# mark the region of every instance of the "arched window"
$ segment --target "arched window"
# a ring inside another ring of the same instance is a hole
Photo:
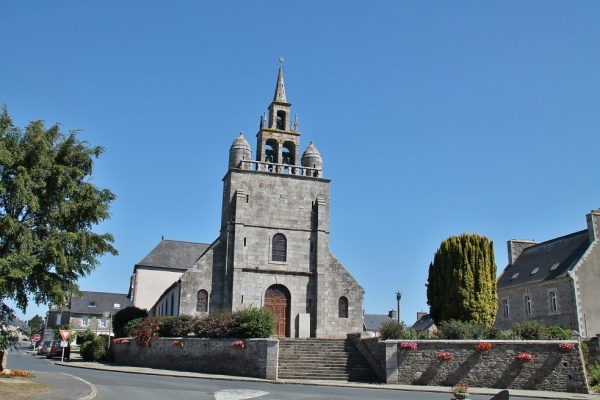
[[[348,299],[343,296],[339,298],[338,306],[339,310],[339,318],[348,318]]]
[[[272,243],[272,261],[286,262],[287,256],[287,239],[282,233],[278,233],[273,236]]]
[[[207,312],[208,310],[208,293],[206,290],[202,289],[197,292],[197,300],[196,311],[201,312]]]

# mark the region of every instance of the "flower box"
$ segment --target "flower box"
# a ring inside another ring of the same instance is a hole
[[[530,363],[534,362],[534,357],[530,354],[526,352],[522,352],[517,355],[517,360],[518,360],[525,363]]]
[[[232,343],[232,347],[241,348],[239,349],[244,349],[245,347],[245,343],[241,340],[237,340],[233,342]]]
[[[489,342],[481,342],[475,345],[475,349],[477,352],[481,352],[490,351],[492,348],[492,344]]]
[[[417,346],[418,347],[416,342],[402,342],[400,345],[401,348],[405,350],[417,350]]]
[[[559,349],[560,351],[569,352],[575,350],[575,344],[573,343],[560,343],[559,345]]]
[[[448,352],[442,351],[437,353],[436,358],[440,361],[448,361],[452,359],[452,355]]]

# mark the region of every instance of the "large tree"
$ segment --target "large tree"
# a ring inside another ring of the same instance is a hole
[[[86,142],[78,139],[78,130],[63,134],[58,124],[45,129],[43,121],[32,121],[23,129],[15,126],[6,109],[3,105],[0,115],[0,305],[4,306],[7,299],[13,300],[18,308],[25,312],[30,298],[37,304],[51,303],[59,305],[66,304],[71,293],[78,293],[78,279],[87,275],[98,265],[98,258],[105,253],[116,255],[117,251],[112,245],[114,239],[110,233],[99,234],[93,231],[94,226],[109,218],[109,205],[116,197],[110,190],[97,188],[91,181],[94,160],[103,153],[104,148],[91,146]]]
[[[33,334],[39,331],[43,328],[44,328],[45,322],[44,318],[39,315],[36,315],[28,321],[28,325],[30,328],[31,333]]]
[[[434,261],[430,264],[427,287],[427,300],[432,318],[436,324],[450,319],[475,322],[489,327],[494,323],[497,311],[496,266],[494,256],[493,243],[488,238],[474,234],[464,234],[460,236],[452,236],[442,242],[434,257]]]

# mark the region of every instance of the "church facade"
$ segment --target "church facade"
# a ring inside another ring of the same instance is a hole
[[[364,290],[329,250],[330,180],[323,177],[323,159],[312,142],[301,155],[297,117],[291,121],[291,104],[287,102],[282,71],[280,67],[273,101],[268,108],[268,113],[262,117],[257,135],[256,154],[253,159],[251,147],[242,134],[233,142],[229,152],[228,169],[223,180],[223,196],[220,235],[179,278],[159,298],[150,311],[151,315],[204,315],[221,309],[238,310],[247,307],[266,307],[274,313],[277,319],[274,336],[330,338],[343,337],[348,333],[362,331]]]

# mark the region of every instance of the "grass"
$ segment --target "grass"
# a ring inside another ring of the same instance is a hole
[[[13,376],[0,375],[0,398],[4,399],[19,400],[28,400],[36,397],[51,390],[51,386],[47,384],[37,381],[34,376],[30,374],[29,377]]]

